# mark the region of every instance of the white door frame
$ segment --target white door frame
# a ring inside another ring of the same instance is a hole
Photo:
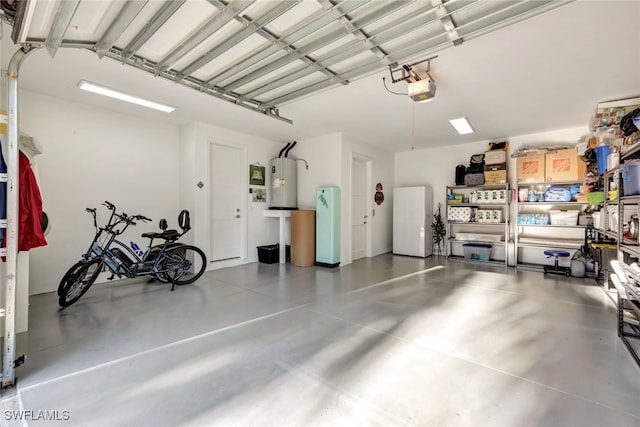
[[[349,187],[349,217],[351,220],[351,213],[353,210],[353,199],[351,196],[351,191],[353,183],[353,165],[354,161],[364,162],[365,166],[365,211],[367,218],[364,230],[365,230],[365,257],[372,257],[372,224],[373,220],[372,213],[373,192],[371,190],[373,185],[372,180],[373,161],[370,157],[357,153],[351,152],[349,175],[350,180]],[[351,221],[350,219],[349,236],[349,261],[352,262],[353,238],[351,225]]]
[[[231,147],[241,150],[241,157],[242,167],[244,171],[242,174],[246,179],[241,181],[241,190],[243,194],[241,198],[241,226],[242,234],[241,239],[242,249],[240,258],[211,262],[215,269],[238,265],[246,263],[248,258],[248,199],[247,195],[249,190],[248,178],[249,174],[248,169],[248,161],[247,146],[242,144],[237,143],[216,138],[209,138],[207,148],[208,152],[207,161],[207,169],[208,181],[213,187],[212,176],[213,178],[211,159],[214,144],[217,145]],[[208,192],[208,200],[207,209],[209,218],[208,223],[211,224],[212,212],[211,208],[212,204],[211,196],[212,188]],[[212,231],[209,225],[209,247],[212,247],[211,240]]]

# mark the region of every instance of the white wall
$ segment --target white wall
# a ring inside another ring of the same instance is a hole
[[[343,207],[345,203],[342,172],[342,136],[339,132],[314,138],[299,140],[297,145],[289,152],[289,158],[306,159],[310,169],[305,169],[303,162],[298,162],[298,209],[316,210],[316,191],[319,187],[328,186],[337,186],[341,188],[341,201]]]
[[[372,168],[371,173],[370,187],[367,191],[368,197],[367,213],[369,228],[371,236],[370,249],[371,257],[392,251],[392,214],[393,210],[392,199],[392,190],[394,186],[394,159],[392,153],[357,141],[352,138],[344,136],[343,141],[343,169],[344,195],[343,200],[347,203],[347,208],[343,213],[343,222],[345,226],[343,234],[342,247],[345,251],[345,262],[351,262],[351,217],[350,213],[352,168],[352,160],[354,156],[371,163]],[[382,184],[385,198],[381,205],[377,205],[374,200],[377,182]]]
[[[37,159],[43,206],[50,219],[51,230],[47,237],[48,246],[30,250],[30,294],[55,291],[64,272],[86,251],[94,233],[91,216],[85,212],[85,207],[96,207],[105,212],[100,203],[107,200],[115,204],[119,210],[131,214],[143,214],[153,219],[154,224],[140,224],[130,229],[120,240],[147,243],[139,236],[143,231],[157,230],[157,221],[163,216],[175,224],[178,212],[178,130],[176,126],[120,114],[82,104],[74,103],[22,90],[20,94],[20,121],[21,131],[28,133],[42,144],[44,151]]]
[[[208,268],[213,269],[257,261],[257,246],[272,244],[278,242],[278,228],[276,219],[263,217],[263,211],[268,208],[268,203],[254,203],[249,192],[249,164],[259,163],[268,167],[271,158],[276,157],[285,144],[198,122],[194,122],[180,127],[180,187],[181,191],[180,200],[181,204],[192,208],[192,229],[191,238],[194,244],[202,249],[210,260],[211,239],[210,234],[210,193],[211,189],[209,163],[211,142],[217,142],[235,144],[245,147],[247,151],[247,162],[244,174],[247,178],[243,186],[248,208],[247,227],[246,258],[227,262],[212,263]],[[200,181],[205,185],[201,189],[196,185]],[[268,197],[270,196],[269,185],[267,185]],[[269,177],[269,171],[267,170],[267,182]]]

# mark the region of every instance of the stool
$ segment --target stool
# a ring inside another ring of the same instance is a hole
[[[553,257],[555,258],[555,262],[553,266],[544,265],[544,274],[549,273],[559,274],[563,274],[570,278],[571,275],[571,269],[568,267],[560,267],[558,264],[558,258],[565,258],[570,256],[570,253],[566,251],[550,250],[545,250],[544,253],[548,258]]]

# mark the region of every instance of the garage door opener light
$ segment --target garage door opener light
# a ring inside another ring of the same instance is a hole
[[[411,64],[406,64],[394,69],[391,64],[389,67],[392,83],[403,81],[407,83],[407,94],[415,103],[423,103],[432,101],[435,97],[436,85],[434,80],[429,73],[431,60],[438,57],[434,56]],[[427,61],[426,77],[420,75],[413,67]],[[397,74],[398,72],[402,73],[398,78]]]
[[[169,113],[175,110],[176,108],[168,105],[159,103],[141,98],[126,94],[122,92],[99,85],[83,80],[81,80],[78,85],[80,89],[127,102],[158,110],[164,112]]]

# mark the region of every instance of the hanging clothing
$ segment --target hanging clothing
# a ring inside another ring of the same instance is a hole
[[[43,216],[42,205],[42,200],[36,179],[27,156],[19,151],[19,211],[18,234],[18,251],[27,251],[33,248],[47,245],[42,228],[42,220]]]
[[[19,151],[19,183],[18,206],[18,251],[27,251],[33,248],[47,245],[42,228],[42,221],[43,215],[41,194],[28,157],[23,153]],[[4,193],[0,199],[0,214],[2,218],[6,218],[6,184],[4,185]],[[0,171],[7,171],[6,165],[0,151]],[[6,248],[6,238],[3,238],[1,243],[1,247]],[[0,193],[2,193],[3,188],[0,184]],[[1,259],[5,262],[5,256]],[[3,228],[3,237],[5,237],[4,230]]]

